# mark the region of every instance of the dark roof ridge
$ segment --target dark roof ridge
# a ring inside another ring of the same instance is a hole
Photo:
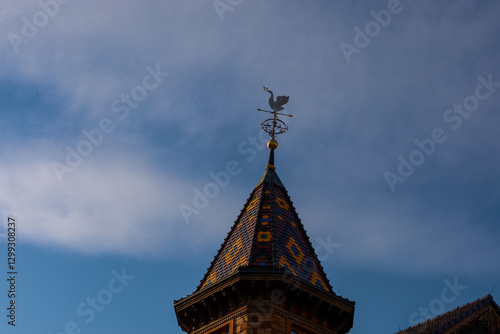
[[[485,306],[491,304],[500,312],[500,308],[493,299],[490,293],[485,296],[468,302],[433,318],[428,319],[425,321],[402,330],[398,331],[396,334],[400,333],[404,334],[405,333],[409,334],[416,333],[438,333],[453,326],[454,326],[462,321]],[[460,310],[462,311],[454,318],[447,322],[443,321],[446,320],[446,315],[447,315]],[[430,325],[435,325],[430,328],[426,328]],[[437,322],[437,324],[432,324],[432,322]],[[438,321],[442,319],[442,322]]]
[[[263,185],[259,186],[261,187],[256,187],[254,191],[257,191],[257,189],[260,189],[259,203],[258,205],[259,209],[258,210],[255,218],[256,220],[255,226],[253,228],[253,238],[252,243],[250,247],[250,252],[248,260],[248,265],[251,263],[257,241],[257,232],[260,226],[259,217],[261,217],[262,213],[262,208],[263,194],[265,190]],[[254,192],[251,194],[254,195]]]
[[[258,188],[261,184],[266,183],[271,183],[283,189],[285,189],[285,187],[277,174],[273,168],[266,168],[266,170],[260,179],[255,187],[256,188]]]

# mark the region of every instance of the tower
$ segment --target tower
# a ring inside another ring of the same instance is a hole
[[[273,111],[260,110],[274,114],[273,118],[262,122],[263,129],[272,136],[268,143],[270,151],[269,161],[264,173],[253,190],[205,275],[194,293],[173,303],[179,325],[188,334],[336,334],[347,333],[353,325],[354,303],[335,294],[317,257],[285,187],[278,176],[274,162],[274,151],[279,146],[274,136],[287,130],[286,124],[279,119],[279,115],[292,116],[279,112],[288,101],[288,97],[278,96],[276,103],[270,90],[263,88],[271,93],[270,104]]]

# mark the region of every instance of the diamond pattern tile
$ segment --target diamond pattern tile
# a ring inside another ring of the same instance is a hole
[[[332,289],[308,238],[304,228],[281,181],[274,170],[268,169],[265,173],[252,193],[215,258],[198,288],[198,291],[222,280],[235,272],[241,266],[246,266],[250,268],[266,267],[285,268],[293,275],[323,291],[333,293]]]

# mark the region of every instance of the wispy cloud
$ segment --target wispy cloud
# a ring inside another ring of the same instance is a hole
[[[51,156],[56,151],[52,148],[40,155],[41,147],[37,147],[38,153],[32,152],[35,158],[28,159],[12,152],[9,155],[14,162],[1,167],[1,200],[3,204],[2,214],[18,216],[22,240],[28,240],[46,246],[62,246],[83,252],[98,253],[103,252],[139,254],[157,249],[169,250],[167,244],[174,245],[177,241],[170,238],[177,227],[184,223],[176,220],[178,216],[175,205],[176,194],[187,186],[142,163],[148,157],[136,155],[130,156],[108,150],[94,159],[85,162],[74,175],[69,175],[63,184],[58,182],[47,159],[40,156]]]

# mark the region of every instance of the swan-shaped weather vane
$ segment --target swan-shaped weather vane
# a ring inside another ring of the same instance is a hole
[[[267,87],[263,87],[264,91],[266,91],[271,94],[269,101],[270,106],[273,111],[258,109],[257,110],[273,114],[274,117],[266,120],[261,123],[262,129],[271,136],[272,139],[275,143],[274,139],[277,134],[285,133],[288,129],[287,124],[280,120],[278,115],[285,116],[293,118],[293,115],[278,112],[285,109],[283,106],[289,101],[289,96],[278,96],[275,102],[273,92]],[[276,146],[277,148],[277,141]]]

